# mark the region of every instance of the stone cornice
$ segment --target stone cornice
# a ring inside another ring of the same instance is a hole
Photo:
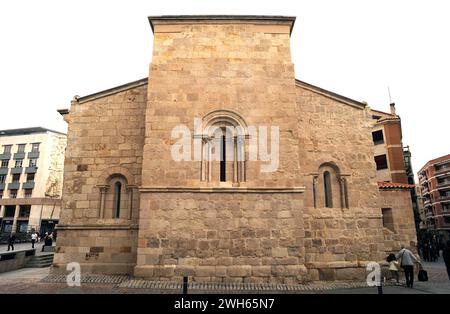
[[[58,224],[57,229],[58,230],[137,230],[140,228],[136,225],[126,224],[88,224],[84,225],[76,224]]]
[[[142,193],[258,193],[262,194],[265,193],[304,193],[306,187],[256,187],[252,188],[244,187],[140,187],[139,191]]]
[[[148,78],[145,78],[125,84],[118,86],[105,90],[95,93],[81,97],[76,96],[75,98],[77,103],[79,104],[94,100],[111,95],[131,89],[144,85],[148,85]],[[62,110],[57,110],[62,114],[60,111],[66,112]]]
[[[154,32],[154,26],[157,24],[187,24],[202,23],[206,22],[211,23],[222,23],[241,22],[259,24],[288,24],[290,27],[290,32],[291,34],[295,21],[296,17],[290,16],[276,16],[254,15],[166,15],[164,16],[149,16],[148,19],[153,32]]]
[[[351,106],[360,109],[364,109],[366,106],[366,104],[349,98],[335,93],[324,89],[308,83],[295,79],[295,85],[304,88],[308,90],[322,95],[334,100]]]

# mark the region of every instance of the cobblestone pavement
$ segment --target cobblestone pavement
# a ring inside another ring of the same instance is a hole
[[[108,276],[88,274],[81,277],[81,287],[69,287],[66,283],[66,277],[62,275],[49,275],[49,268],[39,269],[22,269],[6,273],[0,274],[0,293],[36,293],[69,294],[84,293],[93,294],[97,293],[110,294],[162,293],[169,294],[182,292],[182,284],[174,282],[149,281],[138,279],[134,279],[129,276],[123,275]],[[320,282],[301,285],[263,284],[248,284],[200,283],[192,282],[189,286],[190,293],[223,293],[228,294],[251,293],[295,293],[310,294],[314,293],[325,294],[375,294],[379,292],[376,287],[367,287],[366,282]],[[424,263],[424,267],[428,272],[429,282],[416,282],[413,290],[403,286],[397,286],[389,281],[384,284],[383,289],[384,294],[421,294],[450,293],[450,283],[442,261],[437,263]]]

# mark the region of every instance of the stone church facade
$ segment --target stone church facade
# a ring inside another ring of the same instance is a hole
[[[60,110],[69,126],[65,160],[63,201],[53,270],[63,270],[69,262],[79,262],[83,272],[106,273],[124,273],[157,280],[177,280],[186,275],[198,281],[278,282],[295,283],[313,280],[365,279],[365,267],[369,261],[383,262],[386,252],[397,249],[401,243],[411,246],[416,242],[408,189],[394,184],[386,195],[388,188],[379,186],[374,159],[372,132],[375,122],[367,105],[333,93],[295,79],[290,52],[290,35],[296,18],[275,16],[164,16],[149,18],[154,35],[153,56],[148,78],[84,97],[74,97],[69,110]],[[275,171],[261,172],[264,161],[250,159],[251,126],[277,126],[279,130],[279,164]],[[241,134],[226,134],[223,138],[242,159],[219,163],[206,159],[214,139],[208,129],[230,127],[241,129]],[[180,124],[190,129],[193,142],[200,143],[202,159],[175,161],[171,153],[178,140],[171,135]],[[388,230],[383,225],[382,207],[392,207],[395,228]],[[196,117],[200,123],[200,132],[193,127]]]

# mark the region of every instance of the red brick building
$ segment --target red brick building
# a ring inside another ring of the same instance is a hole
[[[425,219],[425,225],[428,230],[435,230],[447,239],[449,238],[450,228],[450,154],[434,159],[426,163],[418,173],[418,176],[424,203]]]

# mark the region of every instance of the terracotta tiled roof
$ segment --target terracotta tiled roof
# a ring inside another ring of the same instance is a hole
[[[382,182],[378,182],[378,185],[379,189],[414,189],[415,187],[414,185],[401,183]]]

